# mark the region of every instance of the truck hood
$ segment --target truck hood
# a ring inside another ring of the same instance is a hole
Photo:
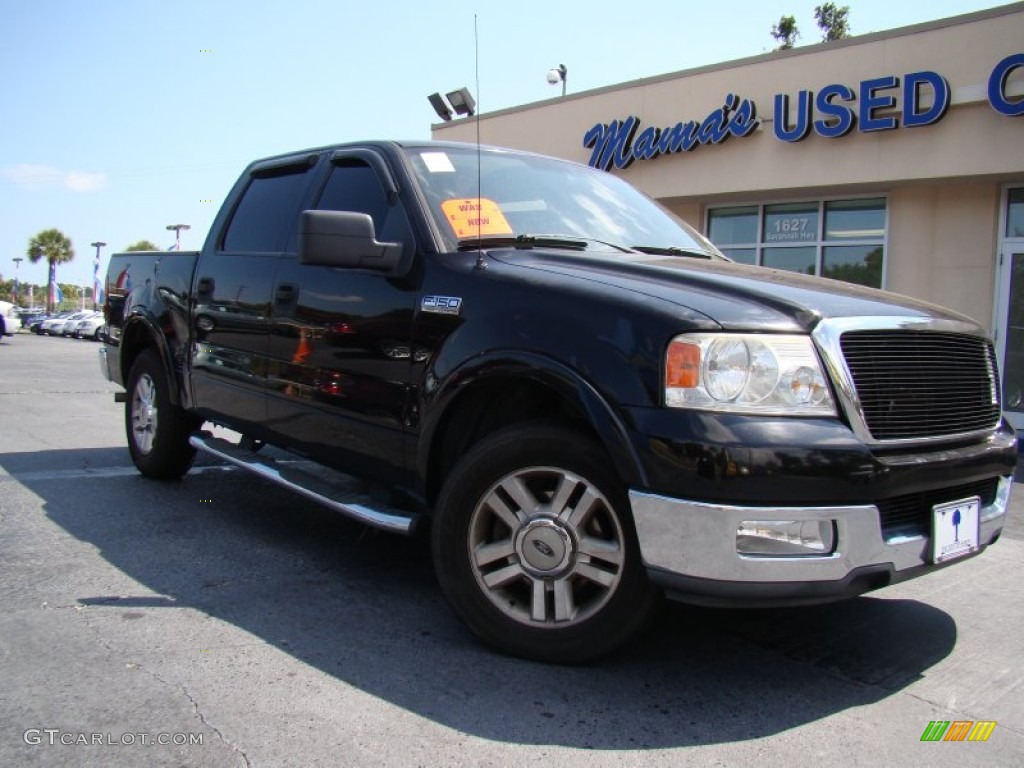
[[[934,318],[973,322],[968,318],[941,307],[904,296],[840,281],[808,276],[790,272],[702,258],[602,252],[578,252],[537,249],[498,249],[488,251],[489,256],[504,264],[524,269],[541,271],[571,279],[597,282],[637,296],[638,303],[654,298],[703,314],[725,329],[785,332],[810,332],[822,318],[855,317]]]

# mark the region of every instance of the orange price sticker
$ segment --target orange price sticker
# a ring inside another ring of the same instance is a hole
[[[472,199],[459,198],[444,201],[441,206],[446,219],[459,239],[474,237],[478,234],[485,236],[500,235],[511,235],[513,231],[498,205],[492,200],[484,198]]]

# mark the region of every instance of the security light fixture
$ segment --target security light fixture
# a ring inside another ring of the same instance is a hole
[[[475,114],[474,112],[476,104],[472,96],[467,88],[463,87],[455,91],[447,93],[446,97],[457,115],[464,116],[471,116]]]
[[[453,114],[439,93],[429,94],[428,99],[439,117],[444,121],[447,122],[452,120]]]
[[[552,85],[562,84],[562,96],[565,96],[566,92],[566,88],[567,68],[564,64],[560,64],[557,68],[550,69],[547,74],[547,82]]]

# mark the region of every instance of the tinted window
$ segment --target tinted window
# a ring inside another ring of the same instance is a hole
[[[765,206],[764,243],[778,243],[818,241],[818,203],[801,203]]]
[[[884,237],[885,227],[885,199],[857,199],[853,200],[827,202],[825,208],[825,240],[853,240],[880,239]]]
[[[816,247],[791,247],[789,248],[765,248],[763,252],[763,266],[797,272],[811,275],[815,274]]]
[[[850,246],[831,246],[823,248],[823,257],[822,274],[827,277],[838,279],[871,287],[880,287],[881,283],[883,256],[883,246],[852,245]]]
[[[738,244],[756,243],[758,239],[757,234],[758,210],[756,206],[728,208],[711,210],[709,218],[709,237],[715,245],[720,247]]]
[[[295,228],[302,196],[308,183],[305,169],[301,172],[257,177],[253,178],[236,209],[224,239],[224,251],[279,252],[284,251],[290,235]]]
[[[386,193],[375,171],[362,160],[346,159],[334,167],[317,204],[317,209],[366,213],[373,219],[377,238],[379,242],[403,242],[407,240],[407,221],[404,211],[399,203],[389,203]]]

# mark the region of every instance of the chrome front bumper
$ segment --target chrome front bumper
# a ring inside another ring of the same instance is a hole
[[[831,507],[748,507],[722,506],[671,498],[633,490],[629,494],[643,561],[657,582],[680,584],[679,591],[702,583],[715,585],[709,594],[757,597],[760,593],[783,598],[787,589],[771,589],[771,585],[792,585],[791,594],[828,599],[828,582],[836,584],[835,597],[851,593],[849,580],[859,572],[890,573],[894,582],[917,574],[910,572],[931,565],[929,537],[921,536],[883,539],[878,510],[874,505]],[[818,555],[782,556],[741,554],[737,548],[737,532],[741,521],[763,521],[822,520],[835,522],[835,543],[831,552]],[[980,509],[978,543],[983,547],[992,542],[1003,527],[1013,478],[1002,477],[993,503]],[[802,590],[799,585],[818,586],[814,589]],[[886,580],[872,586],[884,586]]]

